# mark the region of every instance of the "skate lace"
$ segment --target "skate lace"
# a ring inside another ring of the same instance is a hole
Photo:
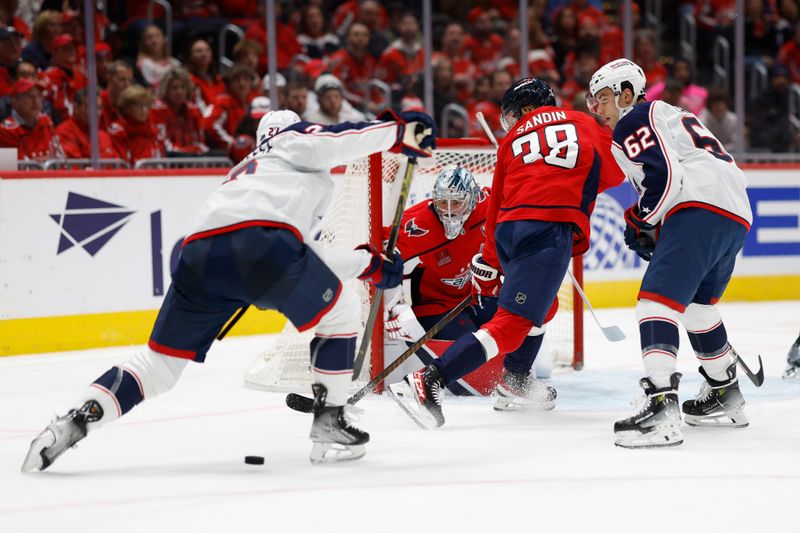
[[[437,381],[431,385],[431,393],[433,398],[437,405],[442,405],[442,399],[443,393],[441,385]]]
[[[630,403],[631,404],[634,416],[640,414],[648,408],[650,402],[648,394],[643,396],[640,395],[631,400]]]
[[[703,382],[700,389],[697,394],[696,401],[700,402],[704,402],[709,398],[711,394],[713,389],[709,385],[707,382]]]

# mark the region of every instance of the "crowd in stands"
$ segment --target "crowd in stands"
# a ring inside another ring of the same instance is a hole
[[[123,159],[131,164],[146,158],[224,155],[238,161],[254,148],[257,120],[270,109],[290,108],[307,120],[324,124],[369,119],[388,106],[398,109],[423,109],[424,55],[419,1],[339,0],[276,1],[277,76],[272,81],[268,74],[264,0],[229,0],[220,3],[172,0],[172,38],[166,36],[163,10],[156,5],[153,22],[148,20],[146,0],[97,3],[94,20],[101,158]],[[0,0],[0,147],[17,147],[20,159],[89,158],[89,106],[83,3],[79,0]],[[449,103],[465,109],[467,119],[455,112],[441,126],[443,136],[483,136],[474,114],[482,110],[498,138],[504,136],[499,121],[501,96],[521,73],[518,0],[437,1],[433,1],[433,110],[438,121]],[[731,110],[731,79],[715,84],[711,68],[713,40],[721,35],[734,44],[735,0],[663,0],[661,22],[653,27],[644,26],[644,1],[633,1],[634,60],[642,66],[648,78],[647,99],[663,99],[695,113],[728,148],[736,146],[736,117]],[[585,93],[591,73],[605,62],[623,55],[622,2],[591,0],[530,0],[527,12],[528,34],[527,68],[530,74],[549,80],[565,107],[586,110]],[[791,84],[800,82],[800,0],[746,0],[745,49],[748,78],[757,69],[768,72],[766,88],[747,94],[746,141],[748,150],[782,152],[799,150],[798,136],[789,119]],[[678,14],[693,13],[698,27],[696,58],[681,57],[678,42]],[[243,39],[219,31],[229,22],[242,29]],[[271,81],[277,86],[278,102],[269,101]],[[219,49],[228,50],[224,68]]]

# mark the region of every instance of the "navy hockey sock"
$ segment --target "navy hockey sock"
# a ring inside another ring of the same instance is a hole
[[[100,389],[109,394],[115,401],[120,416],[125,414],[144,399],[143,390],[138,378],[134,374],[127,370],[120,367],[113,367],[93,382],[92,386]]]
[[[483,347],[474,334],[470,333],[458,338],[444,353],[440,358],[434,360],[433,363],[439,370],[445,385],[449,384],[457,380],[476,369],[487,361],[486,353]]]
[[[671,320],[656,316],[652,316],[642,319],[639,324],[642,355],[646,373],[657,388],[667,387],[670,383],[670,376],[674,373],[679,345],[679,332],[677,324]]]
[[[504,359],[504,366],[508,372],[526,373],[530,372],[543,342],[544,334],[533,336],[526,336],[519,348],[506,355]]]
[[[311,341],[310,346],[312,369],[313,382],[324,385],[327,391],[326,405],[340,406],[346,403],[352,378],[356,339],[356,334],[351,336],[341,337],[327,337],[317,336]]]
[[[728,343],[727,334],[724,324],[720,321],[711,328],[701,331],[688,331],[688,335],[695,354],[703,368],[712,379],[723,380],[727,378],[727,369],[733,361],[730,352],[730,347]]]

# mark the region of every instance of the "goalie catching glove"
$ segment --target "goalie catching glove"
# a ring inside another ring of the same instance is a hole
[[[408,157],[430,157],[435,146],[436,127],[434,119],[426,113],[407,111],[398,114],[391,110],[386,110],[378,116],[378,120],[387,121],[396,121],[398,125],[397,140],[390,151],[396,153],[401,153]]]
[[[363,244],[355,248],[358,250],[364,250],[370,253],[372,257],[368,266],[357,278],[373,285],[377,288],[385,289],[395,287],[401,283],[403,278],[403,261],[398,251],[395,251],[391,261],[372,244]]]
[[[502,284],[500,276],[499,270],[484,262],[482,254],[478,253],[472,259],[470,268],[472,275],[473,295],[478,303],[482,306],[481,301],[481,297],[497,297]]]

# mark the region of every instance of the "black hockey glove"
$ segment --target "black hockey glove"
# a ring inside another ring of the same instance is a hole
[[[390,109],[380,114],[377,119],[386,121],[393,120],[398,122],[397,141],[390,151],[412,157],[430,157],[433,150],[436,146],[436,127],[434,119],[425,113],[419,112],[402,112],[398,115]]]
[[[378,288],[384,289],[396,287],[402,283],[403,277],[403,261],[399,253],[395,251],[392,259],[390,260],[373,245],[369,244],[363,244],[355,248],[358,250],[365,250],[372,254],[372,258],[369,265],[357,278],[367,282]]]
[[[636,253],[639,257],[648,262],[651,260],[654,249],[658,231],[658,226],[649,224],[643,221],[639,216],[638,204],[627,209],[624,214],[624,218],[626,223],[626,228],[624,232],[624,239],[627,247]]]

